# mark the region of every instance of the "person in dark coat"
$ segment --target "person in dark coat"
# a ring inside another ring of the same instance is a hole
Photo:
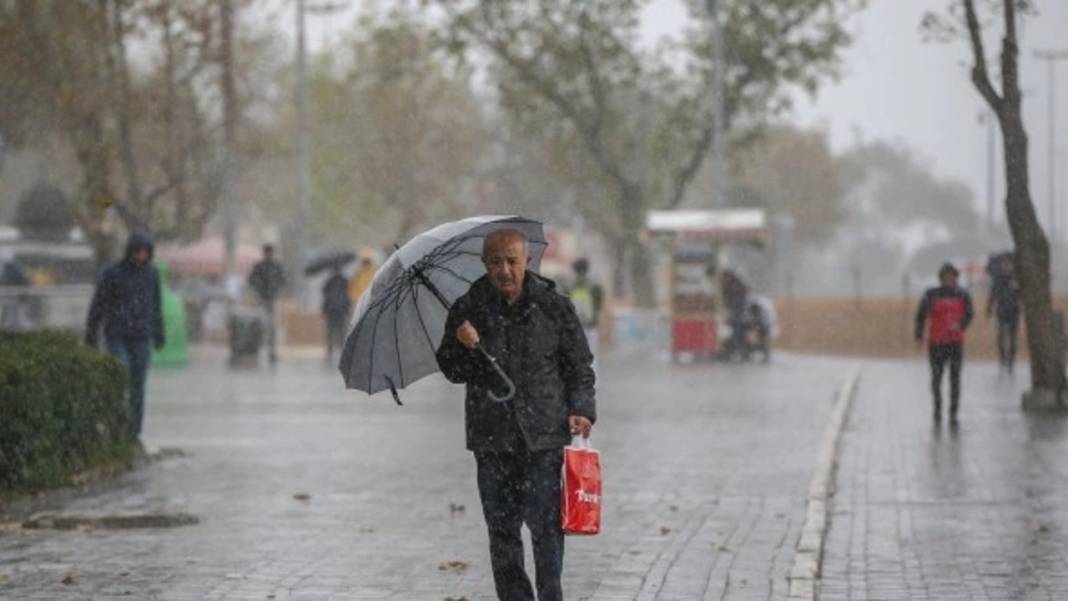
[[[926,325],[928,352],[932,376],[931,383],[933,398],[934,418],[940,421],[942,402],[941,381],[947,362],[950,370],[950,421],[956,423],[961,389],[960,381],[963,359],[963,348],[965,333],[973,318],[973,306],[969,293],[958,285],[959,272],[952,264],[946,263],[940,269],[938,274],[941,285],[927,290],[922,298],[915,317],[915,337],[918,344],[922,344]]]
[[[249,284],[255,292],[261,305],[264,310],[267,323],[267,338],[269,353],[269,358],[272,363],[277,362],[277,332],[275,304],[286,284],[286,280],[284,268],[274,257],[274,249],[273,245],[268,244],[263,246],[263,258],[255,264],[249,278]]]
[[[443,373],[452,382],[466,384],[465,413],[467,448],[474,452],[481,504],[489,532],[491,557],[497,596],[503,601],[534,601],[534,590],[525,571],[521,527],[525,523],[532,534],[538,601],[560,601],[564,540],[560,516],[563,449],[574,435],[588,436],[596,419],[593,358],[574,307],[552,282],[526,270],[529,258],[526,238],[516,230],[499,230],[486,238],[482,257],[487,271],[450,309],[437,359]],[[515,381],[516,395],[508,402],[496,402],[488,393],[503,395],[505,386],[479,350],[480,346],[496,357],[504,371]]]
[[[86,344],[97,347],[99,332],[103,327],[106,350],[123,362],[129,373],[129,401],[131,409],[131,433],[135,438],[140,436],[144,413],[145,387],[151,344],[158,350],[165,345],[165,336],[162,314],[160,280],[152,261],[154,252],[152,240],[146,234],[134,233],[129,237],[124,258],[104,271],[98,283],[90,306],[86,331]]]
[[[326,360],[328,364],[333,362],[335,347],[340,349],[344,342],[344,337],[347,323],[351,309],[351,303],[348,291],[349,281],[341,272],[339,267],[334,267],[330,276],[323,285],[321,310],[325,321],[327,350]]]
[[[1015,262],[1013,253],[1007,253],[997,257],[995,261],[988,269],[990,276],[990,291],[986,308],[987,317],[995,316],[997,323],[997,349],[1000,365],[1010,373],[1013,372],[1016,352],[1021,310],[1019,296],[1019,285],[1015,272]]]

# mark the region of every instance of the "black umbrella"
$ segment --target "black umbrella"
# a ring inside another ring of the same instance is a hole
[[[356,259],[356,254],[351,251],[334,251],[336,252],[327,253],[313,259],[305,265],[304,272],[305,276],[311,276],[329,269],[343,267]]]
[[[480,257],[485,236],[498,229],[517,229],[529,240],[531,270],[536,271],[547,245],[541,223],[520,217],[482,216],[444,224],[417,236],[397,250],[377,272],[370,288],[360,298],[339,366],[347,387],[372,394],[389,389],[399,405],[397,390],[439,370],[435,353],[443,334],[446,317],[451,304],[469,289],[472,283],[486,272]],[[483,354],[510,390],[498,401],[507,401],[514,393],[514,385],[492,357],[482,349]]]

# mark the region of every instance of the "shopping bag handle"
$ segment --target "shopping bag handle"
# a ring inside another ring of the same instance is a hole
[[[498,360],[494,356],[490,354],[479,344],[478,349],[481,353],[489,362],[498,375],[506,384],[508,391],[502,396],[496,395],[491,389],[487,389],[488,396],[494,401],[501,403],[509,401],[516,395],[516,386],[512,380],[504,371],[500,366]]]
[[[585,449],[587,450],[592,449],[590,439],[579,434],[573,436],[570,446],[574,448]]]

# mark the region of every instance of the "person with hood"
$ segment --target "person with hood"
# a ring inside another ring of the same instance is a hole
[[[577,435],[588,437],[596,419],[593,361],[580,320],[571,302],[548,280],[528,271],[528,241],[521,232],[509,229],[493,232],[484,240],[483,261],[487,271],[450,309],[436,360],[450,382],[466,384],[465,415],[467,448],[474,453],[481,504],[489,532],[491,561],[497,595],[503,601],[534,601],[534,590],[524,568],[524,552],[521,528],[525,522],[532,535],[538,601],[561,601],[564,536],[561,521],[561,473],[564,447]],[[498,401],[489,393],[504,394],[502,380],[479,350],[480,346],[497,358],[501,368],[514,380],[516,392],[511,399]]]
[[[965,332],[973,319],[973,306],[969,293],[958,285],[959,271],[950,263],[945,263],[938,272],[940,286],[928,289],[922,298],[915,317],[915,340],[922,345],[926,325],[926,332],[933,398],[933,416],[936,421],[941,420],[942,397],[941,384],[943,373],[948,362],[950,374],[950,422],[956,424],[961,390],[960,379],[962,367]]]
[[[346,329],[346,325],[351,309],[351,304],[348,292],[349,281],[341,272],[340,266],[335,265],[330,276],[322,286],[322,303],[321,310],[324,318],[327,349],[326,362],[332,365],[335,347],[339,349],[343,346]]]
[[[256,294],[266,315],[269,359],[272,363],[277,363],[277,340],[275,304],[286,284],[286,280],[284,268],[274,257],[274,246],[266,243],[263,247],[263,258],[255,264],[249,277],[249,284]]]
[[[97,347],[99,331],[103,329],[106,349],[126,366],[129,373],[130,433],[136,438],[141,434],[144,413],[145,387],[151,345],[160,350],[166,342],[162,314],[160,279],[152,263],[154,251],[153,243],[147,235],[135,232],[129,238],[123,259],[107,268],[99,279],[89,310],[85,339],[88,346]]]

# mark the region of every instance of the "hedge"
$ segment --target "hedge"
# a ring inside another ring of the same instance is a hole
[[[129,409],[126,400],[126,369],[115,358],[85,346],[73,336],[56,332],[0,333],[0,491],[25,491],[71,484],[74,475],[102,464],[129,460],[136,444],[129,434]]]

